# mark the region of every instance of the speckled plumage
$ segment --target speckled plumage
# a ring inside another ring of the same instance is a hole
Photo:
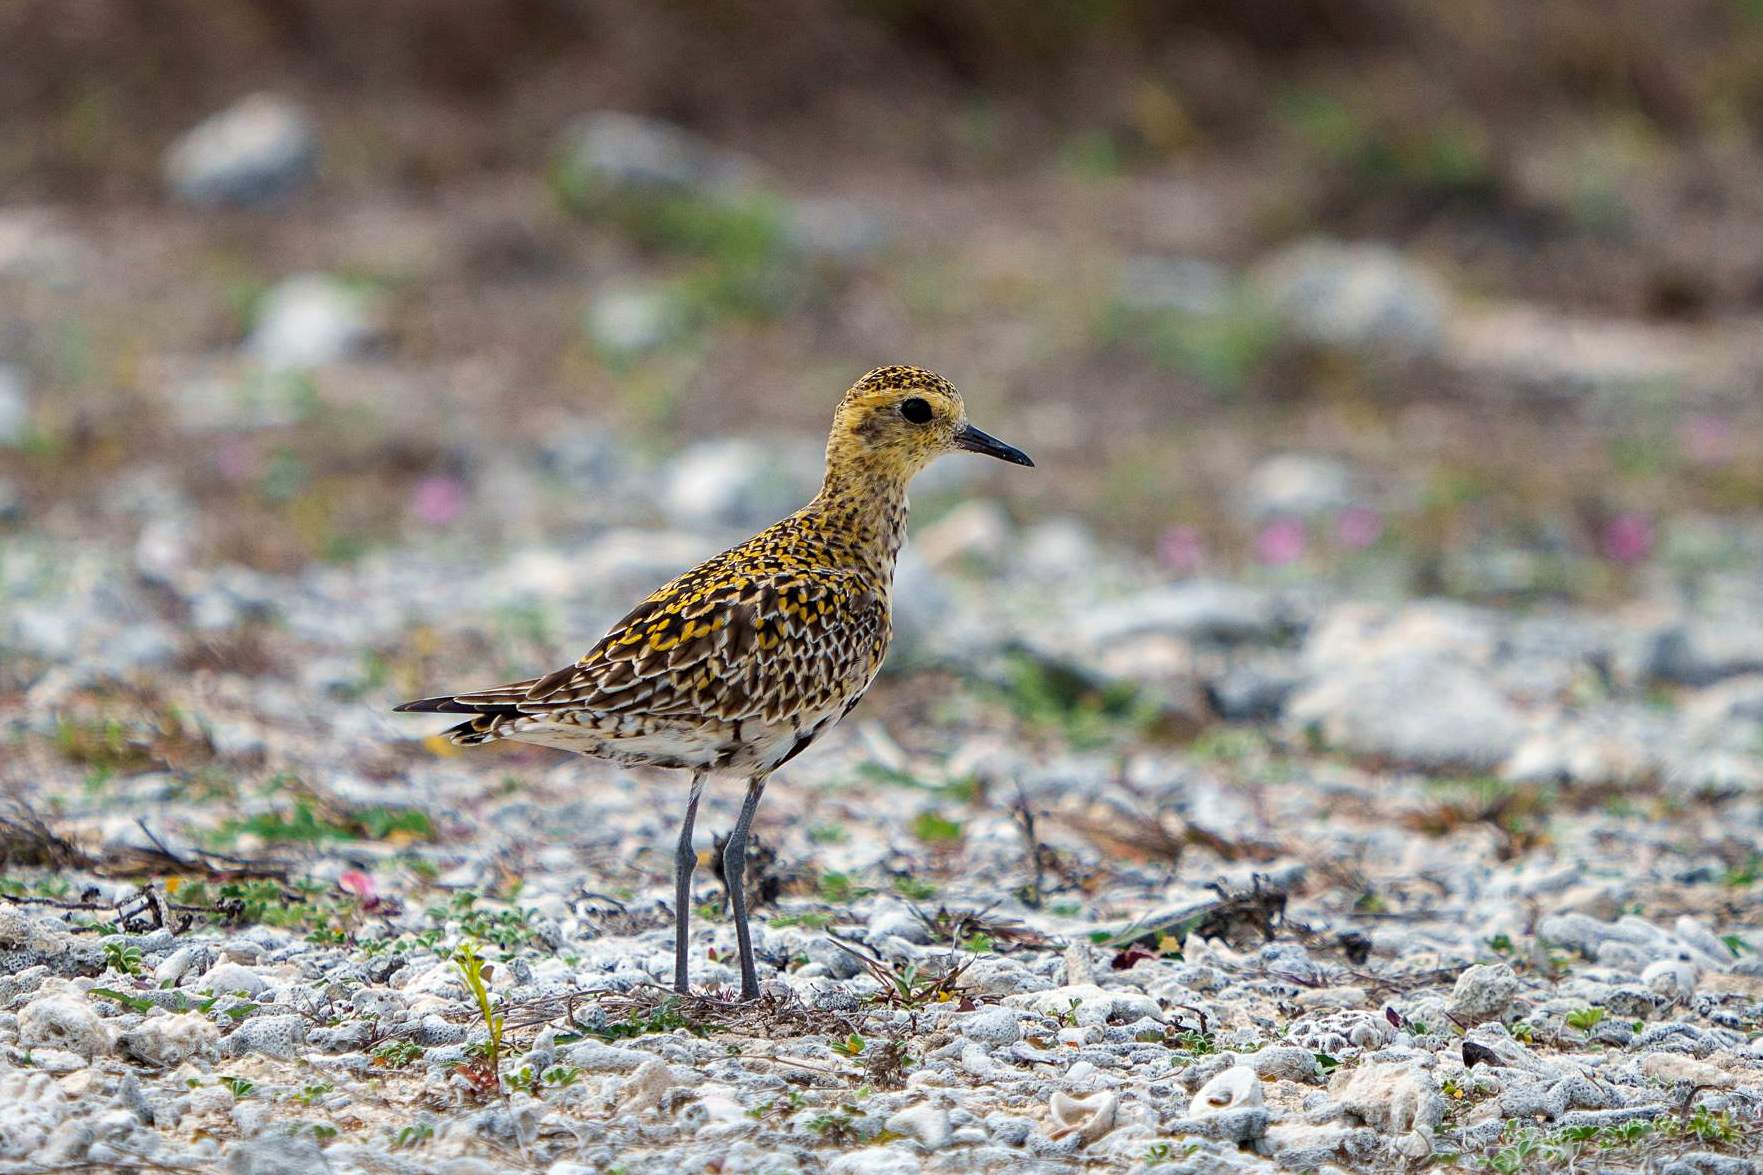
[[[576,663],[543,676],[488,689],[409,702],[398,710],[472,715],[446,733],[463,746],[509,739],[557,747],[627,764],[692,770],[696,774],[683,845],[705,772],[741,772],[751,779],[749,802],[737,827],[744,850],[745,826],[765,778],[856,706],[882,664],[889,643],[893,568],[907,528],[907,483],[941,453],[961,448],[1031,465],[1026,456],[968,425],[960,395],[945,379],[920,367],[894,366],[869,371],[841,399],[828,440],[826,475],[818,495],[802,509],[663,585],[624,617]],[[743,911],[737,900],[737,921],[743,946],[743,990],[750,994],[752,971]],[[678,984],[684,985],[684,923],[682,910]]]

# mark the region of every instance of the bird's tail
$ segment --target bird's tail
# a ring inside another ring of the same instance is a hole
[[[443,696],[407,702],[394,708],[395,712],[468,714],[474,717],[443,732],[451,743],[462,746],[479,745],[506,737],[509,725],[522,716],[512,702],[486,701],[466,701],[454,696]]]

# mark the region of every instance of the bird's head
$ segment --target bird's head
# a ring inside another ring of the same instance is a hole
[[[1034,465],[1026,454],[970,425],[960,394],[946,379],[922,367],[892,366],[871,370],[851,387],[837,409],[827,451],[829,471],[860,471],[906,481],[943,453],[959,450],[984,454],[1025,466]]]

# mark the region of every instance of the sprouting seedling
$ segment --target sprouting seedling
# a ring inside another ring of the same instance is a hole
[[[1568,1013],[1564,1019],[1567,1026],[1581,1032],[1590,1032],[1605,1018],[1605,1011],[1602,1007],[1589,1006]]]
[[[453,961],[460,970],[466,985],[476,1003],[488,1035],[486,1065],[499,1093],[500,1089],[499,1064],[504,1022],[504,1017],[493,1009],[487,983],[492,974],[493,966],[482,958],[473,942],[466,940],[455,951]]]

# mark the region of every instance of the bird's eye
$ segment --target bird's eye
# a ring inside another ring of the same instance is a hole
[[[924,424],[930,422],[933,416],[933,411],[930,405],[924,398],[912,397],[902,402],[900,406],[900,413],[909,422],[915,424]]]

